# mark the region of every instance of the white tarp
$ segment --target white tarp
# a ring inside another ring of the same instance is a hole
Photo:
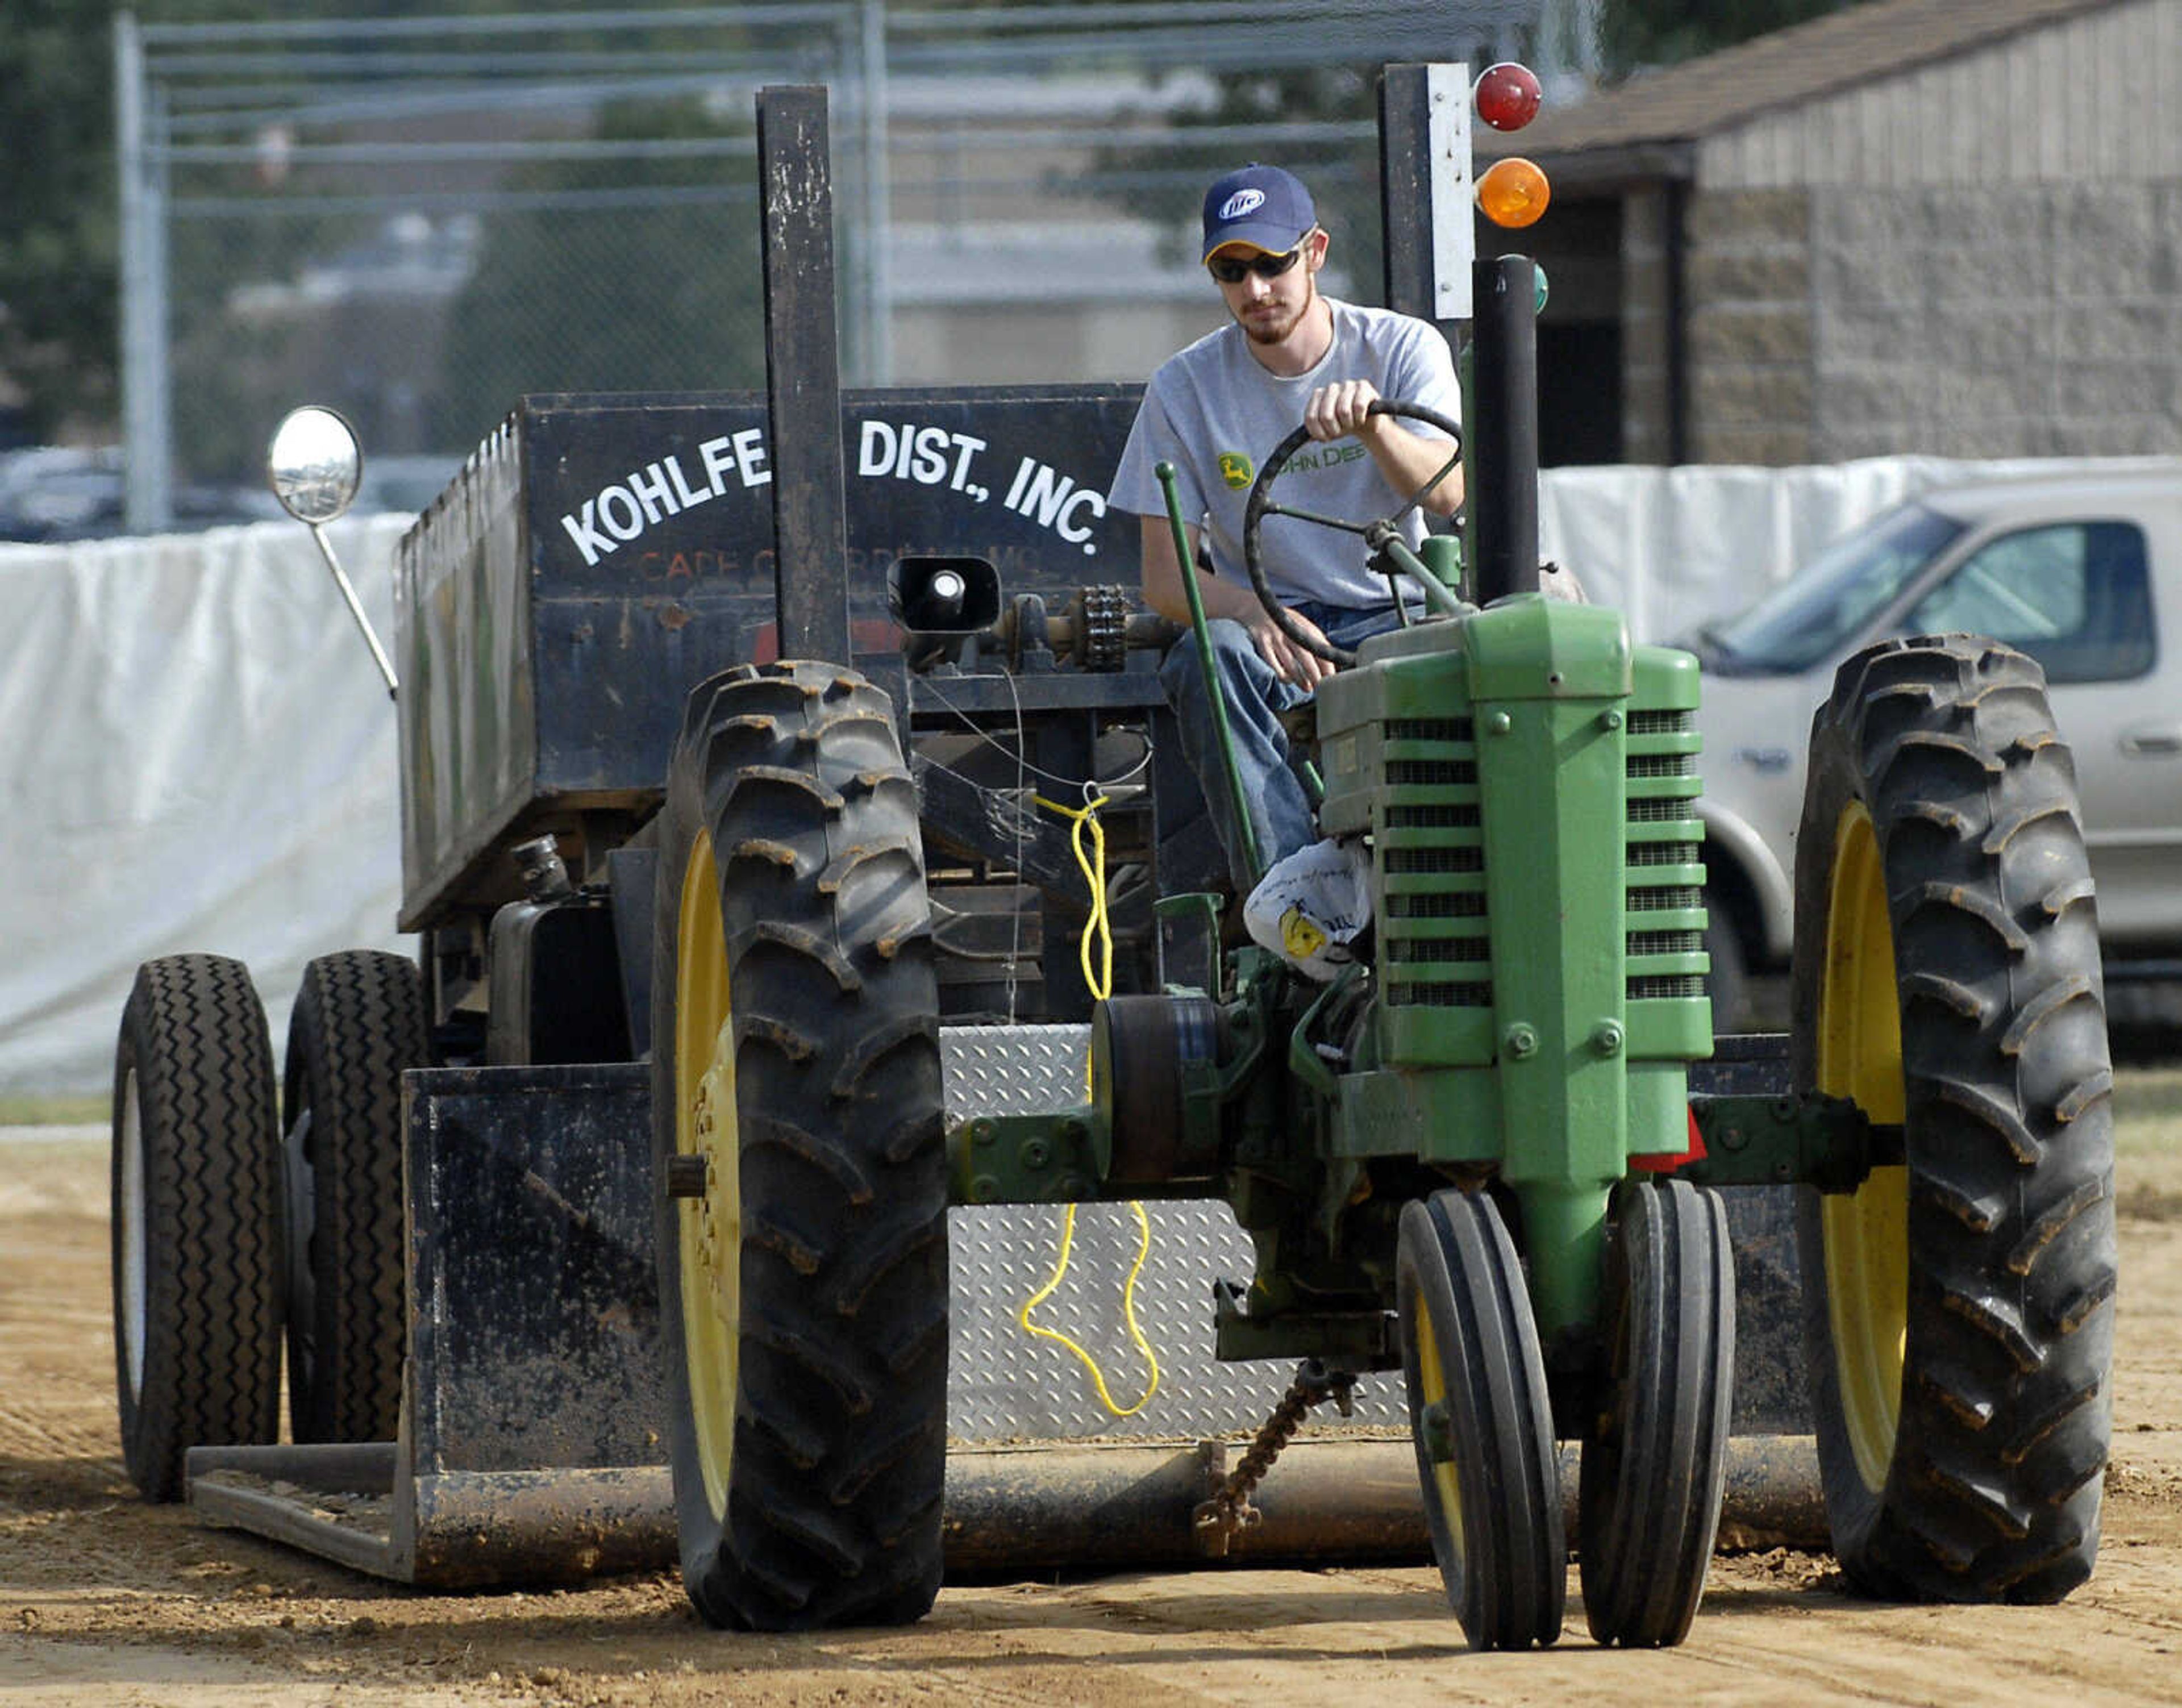
[[[114,1031],[136,965],[148,957],[190,950],[227,953],[248,964],[268,1006],[277,1053],[304,961],[340,948],[406,946],[393,931],[400,890],[395,716],[380,680],[304,528],[269,522],[195,535],[51,546],[0,546],[0,725],[11,737],[0,766],[9,852],[0,937],[0,1093],[97,1092],[108,1084]],[[1541,551],[1579,572],[1594,603],[1621,603],[1639,639],[1664,640],[1748,604],[1831,537],[1897,499],[1942,481],[2092,465],[1969,463],[1902,458],[1810,468],[1594,468],[1549,471],[1541,483]],[[340,524],[333,536],[382,636],[391,638],[391,552],[408,518],[392,515]]]
[[[0,1092],[97,1092],[109,1084],[115,1028],[138,962],[169,953],[205,950],[247,963],[269,1008],[277,1053],[304,961],[336,948],[405,947],[394,928],[400,878],[394,705],[305,528],[269,522],[201,534],[0,549],[0,727],[8,733],[0,771],[8,854],[0,936]],[[341,523],[331,533],[374,624],[390,642],[392,552],[409,518],[396,515]]]

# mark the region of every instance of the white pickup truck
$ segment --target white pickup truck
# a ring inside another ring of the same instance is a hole
[[[1751,610],[1686,639],[1703,664],[1704,814],[1717,1025],[1733,1031],[1747,1017],[1746,975],[1780,967],[1789,953],[1793,861],[1810,721],[1842,658],[1890,636],[1963,631],[2002,639],[2043,665],[2057,726],[2073,751],[2097,904],[2112,1019],[2118,1024],[2182,1025],[2182,474],[2134,473],[2026,478],[1928,490],[1849,533]]]

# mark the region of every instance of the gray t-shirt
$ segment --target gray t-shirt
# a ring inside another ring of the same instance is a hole
[[[1327,300],[1334,330],[1327,353],[1312,370],[1291,379],[1272,375],[1253,356],[1242,328],[1232,323],[1177,352],[1153,373],[1109,493],[1110,506],[1144,516],[1165,517],[1165,498],[1154,471],[1161,460],[1174,463],[1184,518],[1200,522],[1216,572],[1247,581],[1242,550],[1243,514],[1260,462],[1302,422],[1308,397],[1318,386],[1352,379],[1369,379],[1382,397],[1419,404],[1459,421],[1459,390],[1446,340],[1429,323],[1387,310]],[[1310,600],[1339,607],[1371,608],[1390,602],[1386,580],[1365,569],[1367,554],[1360,537],[1289,517],[1271,517],[1260,528],[1268,583],[1285,604]],[[1276,501],[1354,522],[1384,517],[1409,495],[1396,494],[1359,440],[1351,439],[1304,445],[1285,465],[1275,489]],[[1412,546],[1424,537],[1423,514],[1415,510],[1404,521]],[[1422,422],[1400,423],[1421,435],[1439,436]]]

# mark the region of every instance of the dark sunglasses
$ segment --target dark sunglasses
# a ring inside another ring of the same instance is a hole
[[[1246,259],[1219,257],[1209,260],[1206,264],[1213,277],[1222,285],[1239,284],[1249,274],[1267,279],[1279,277],[1292,268],[1301,257],[1308,244],[1308,237],[1295,248],[1281,254],[1260,253]]]

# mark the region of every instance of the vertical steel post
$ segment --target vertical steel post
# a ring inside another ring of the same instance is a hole
[[[864,384],[878,386],[891,383],[893,355],[889,248],[890,203],[887,0],[862,0],[861,41],[864,233],[861,246],[864,256],[863,320]]]
[[[768,408],[771,441],[779,656],[849,663],[851,656],[847,592],[845,492],[827,95],[822,86],[765,87],[758,95],[757,116]]]
[[[1467,65],[1402,64],[1386,66],[1378,86],[1384,302],[1391,309],[1438,323],[1453,344],[1453,325],[1470,315],[1471,263],[1475,254],[1475,211],[1470,162],[1470,81]]]
[[[171,427],[169,366],[165,128],[147,83],[142,35],[132,13],[117,14],[114,30],[120,272],[120,373],[125,472],[125,522],[132,533],[158,532],[171,521]]]
[[[1472,267],[1476,245],[1470,127],[1470,76],[1466,64],[1402,64],[1385,67],[1378,87],[1384,301],[1389,308],[1437,323],[1452,351],[1462,349],[1455,328],[1471,313]],[[1426,560],[1451,589],[1462,594],[1461,550],[1449,544],[1435,546]],[[1463,473],[1465,493],[1470,489],[1470,429],[1465,415]],[[1469,395],[1464,353],[1465,412]]]
[[[1381,155],[1380,194],[1382,238],[1383,301],[1387,307],[1420,318],[1433,318],[1432,255],[1428,155],[1427,68],[1421,64],[1387,64],[1380,75],[1377,94]]]
[[[1536,360],[1535,267],[1528,257],[1512,255],[1476,262],[1475,279],[1473,420],[1468,424],[1475,452],[1475,489],[1470,495],[1476,601],[1484,605],[1510,593],[1538,590],[1537,495],[1538,469]]]

